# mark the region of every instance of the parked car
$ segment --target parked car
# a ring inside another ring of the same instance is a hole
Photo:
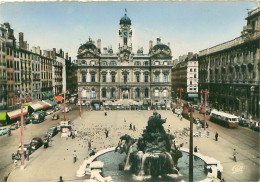
[[[31,141],[31,146],[32,150],[36,150],[43,145],[43,142],[41,138],[39,137],[34,137]]]
[[[29,117],[31,118],[25,118],[24,122],[27,126],[27,124],[31,124],[33,120],[33,118]]]
[[[28,151],[30,156],[31,152],[31,142],[24,142],[24,151]],[[21,145],[20,143],[19,148],[18,150],[21,151]]]
[[[54,111],[53,110],[49,110],[45,113],[48,115],[50,115],[54,113]]]
[[[54,114],[52,117],[52,120],[58,120],[60,118],[58,114]]]
[[[245,127],[249,127],[249,122],[244,119],[240,119],[239,121],[239,125]]]
[[[0,128],[0,136],[7,134],[10,130],[9,128],[3,127],[5,128]]]
[[[68,111],[69,113],[69,108],[67,106],[65,109],[66,114]],[[62,109],[63,114],[64,113],[64,109]]]
[[[193,123],[196,124],[200,123],[200,119],[198,118],[193,118]]]
[[[251,121],[250,128],[253,129],[255,131],[260,132],[260,122],[253,121],[252,123]]]
[[[51,127],[47,133],[46,132],[46,136],[51,136],[51,137],[55,136],[58,132],[57,127]]]
[[[33,124],[42,122],[43,120],[44,122],[45,116],[43,112],[36,112],[32,114],[33,121],[32,122]]]
[[[11,130],[15,130],[20,127],[18,125],[17,123],[13,123],[9,128]]]

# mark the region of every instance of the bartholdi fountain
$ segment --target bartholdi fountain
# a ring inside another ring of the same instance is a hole
[[[116,181],[188,181],[189,173],[189,150],[184,148],[178,148],[173,141],[175,137],[168,132],[166,133],[163,125],[166,121],[166,119],[162,119],[160,114],[153,112],[153,115],[149,117],[148,124],[144,130],[140,138],[136,139],[132,138],[131,136],[126,134],[120,137],[120,141],[118,146],[104,149],[98,152],[93,156],[84,161],[77,172],[77,177],[86,177],[98,182],[109,181],[109,182]],[[217,161],[213,158],[210,158],[199,153],[195,153],[194,156],[193,168],[194,172],[194,181],[200,181],[206,179],[207,177],[217,177],[217,171],[223,172],[223,168],[219,161]],[[210,168],[211,173],[207,173]],[[122,140],[125,143],[122,145]]]
[[[119,166],[119,170],[129,170],[137,176],[151,176],[155,178],[166,175],[174,174],[177,176],[179,175],[178,168],[177,170],[178,159],[182,157],[182,153],[175,145],[172,141],[175,137],[173,135],[165,132],[163,125],[166,121],[166,119],[161,119],[161,115],[156,112],[153,112],[153,116],[149,116],[148,124],[142,135],[139,139],[135,139],[128,135],[121,136],[120,139],[126,141],[119,151],[121,153],[125,152],[127,154],[125,159]]]

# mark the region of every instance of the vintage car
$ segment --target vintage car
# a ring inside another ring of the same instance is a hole
[[[58,131],[57,127],[51,127],[46,134],[46,137],[50,136],[51,137],[55,136],[58,132]]]
[[[0,136],[7,134],[10,130],[9,128],[3,127],[5,128],[0,128]]]
[[[60,118],[58,114],[54,114],[52,117],[52,120],[58,120]]]
[[[39,137],[34,137],[31,141],[31,148],[33,151],[36,150],[43,145],[43,142],[41,138]]]
[[[15,129],[19,128],[18,123],[14,123],[8,128],[11,130],[17,130]]]
[[[244,119],[240,119],[238,124],[241,126],[245,127],[249,127],[249,122]]]

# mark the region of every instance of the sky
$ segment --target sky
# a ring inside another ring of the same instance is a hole
[[[30,49],[34,46],[40,46],[41,50],[59,49],[61,48],[71,56],[72,60],[76,59],[78,47],[88,41],[89,36],[94,42],[101,38],[101,48],[111,46],[116,53],[118,49],[119,39],[118,33],[119,29],[119,21],[124,16],[126,7],[128,17],[132,20],[133,42],[133,51],[136,52],[138,48],[143,47],[144,53],[148,53],[150,39],[156,44],[156,38],[161,38],[161,42],[165,44],[170,43],[173,58],[175,59],[188,52],[200,53],[199,51],[233,39],[240,36],[242,30],[246,23],[247,11],[257,7],[257,1],[215,2],[193,2],[189,1],[183,2],[175,1],[177,2],[32,2],[6,3],[0,4],[0,23],[9,22],[14,30],[16,39],[19,40],[18,33],[24,32],[24,40],[29,43]]]

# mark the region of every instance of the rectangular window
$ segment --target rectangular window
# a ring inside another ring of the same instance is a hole
[[[128,75],[124,74],[124,82],[127,82],[127,76]]]
[[[95,74],[91,74],[91,82],[95,82]]]
[[[194,78],[196,78],[196,74],[194,74]]]
[[[105,82],[106,82],[106,75],[104,74],[102,78],[103,78],[102,81]]]
[[[136,82],[140,82],[140,75],[138,73],[136,76]]]
[[[159,82],[159,75],[155,75],[155,82]]]
[[[92,98],[96,98],[96,91],[94,90],[92,90],[92,96],[91,94]]]
[[[149,82],[148,79],[148,74],[145,74],[145,82]]]
[[[157,88],[155,91],[155,97],[159,97],[159,90]]]
[[[192,81],[190,81],[190,85],[192,85]]]
[[[168,82],[168,75],[166,74],[164,74],[164,82]]]
[[[84,73],[82,73],[82,82],[86,82],[86,74]]]
[[[115,75],[112,75],[112,82],[115,82]]]

